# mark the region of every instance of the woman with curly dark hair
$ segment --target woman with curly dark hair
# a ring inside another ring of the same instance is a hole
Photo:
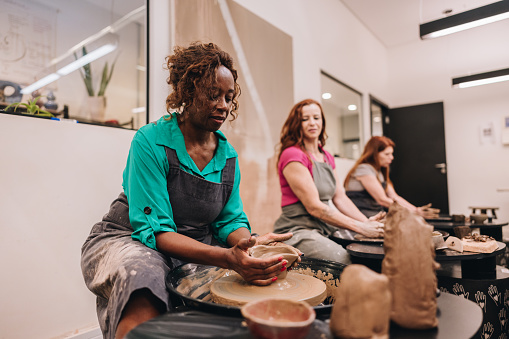
[[[287,261],[278,256],[262,259],[250,257],[246,250],[253,245],[287,240],[292,234],[276,235],[271,233],[258,237],[253,237],[239,194],[240,176],[236,152],[219,129],[228,116],[235,118],[240,90],[232,58],[213,43],[194,43],[187,47],[177,47],[166,60],[170,75],[168,81],[174,90],[166,99],[168,115],[139,129],[133,139],[123,176],[123,191],[113,203],[101,222],[95,224],[82,249],[81,265],[87,287],[97,296],[97,310],[100,326],[105,338],[122,338],[134,327],[172,308],[164,279],[172,268],[185,262],[217,266],[234,270],[248,282],[259,285],[267,285],[276,280],[278,275],[286,269]]]
[[[334,159],[331,154],[324,149],[326,140],[325,119],[320,103],[311,99],[306,99],[294,105],[281,131],[280,149],[278,157],[278,171],[282,195],[282,215],[276,220],[274,228],[276,233],[292,232],[294,236],[285,242],[304,252],[306,256],[341,262],[346,264],[350,263],[349,255],[342,246],[328,238],[337,228],[344,228],[361,234],[368,237],[380,237],[383,233],[383,224],[377,221],[383,216],[381,214],[370,220],[363,215],[347,197],[342,186],[336,184],[338,176],[336,172]]]

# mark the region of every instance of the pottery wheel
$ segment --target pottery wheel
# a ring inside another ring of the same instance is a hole
[[[241,306],[251,301],[266,298],[283,298],[298,301],[305,301],[313,307],[324,301],[327,295],[326,286],[324,282],[311,276],[292,272],[288,272],[286,278],[275,282],[267,286],[258,286],[247,283],[241,276],[236,273],[221,278],[217,280],[211,285],[210,290],[211,295],[214,302],[228,305]]]

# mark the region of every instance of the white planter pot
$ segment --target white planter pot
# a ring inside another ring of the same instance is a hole
[[[95,121],[103,122],[105,121],[106,99],[103,95],[99,97],[87,97],[85,105],[85,111],[88,118]]]

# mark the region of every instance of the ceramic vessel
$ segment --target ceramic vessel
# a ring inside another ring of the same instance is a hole
[[[306,337],[315,318],[316,314],[312,307],[304,302],[273,298],[275,299],[265,299],[248,303],[241,308],[241,312],[252,335],[257,338],[278,339],[298,339]]]
[[[489,219],[487,214],[471,214],[470,217],[471,223],[474,224],[483,224],[485,220]]]

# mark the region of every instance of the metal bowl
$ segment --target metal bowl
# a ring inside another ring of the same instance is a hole
[[[166,278],[166,285],[170,292],[171,300],[174,306],[182,305],[190,308],[208,312],[216,312],[224,315],[241,316],[241,307],[218,304],[211,301],[210,294],[210,286],[214,280],[222,276],[225,270],[217,267],[197,264],[185,264],[172,269]],[[301,273],[311,275],[322,280],[327,284],[333,281],[339,282],[341,273],[346,265],[336,262],[312,258],[303,257],[301,263],[293,270]],[[333,299],[329,294],[325,301],[321,304],[313,307],[318,317],[328,317],[332,309]]]

